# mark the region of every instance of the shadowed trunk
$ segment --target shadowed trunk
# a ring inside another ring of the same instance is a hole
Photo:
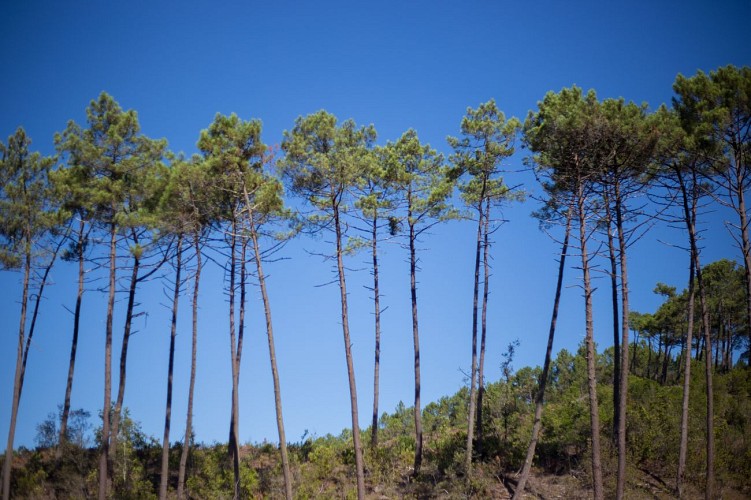
[[[138,276],[140,265],[140,260],[138,256],[134,254],[133,259],[133,265],[129,288],[124,330],[120,358],[119,374],[118,393],[112,417],[111,444],[110,453],[112,458],[117,451],[119,428],[126,384],[127,357],[128,353],[129,341],[132,329],[133,312],[135,305],[135,297],[137,286],[139,280]],[[135,231],[133,231],[133,237],[135,245],[138,246],[138,237]]]
[[[233,490],[235,499],[240,499],[240,473],[238,423],[239,418],[235,415],[238,413],[238,385],[239,373],[237,357],[238,349],[236,341],[235,316],[235,277],[237,265],[236,246],[236,234],[237,226],[235,221],[232,222],[232,232],[230,245],[229,296],[229,322],[231,350],[231,371],[232,375],[231,418],[228,445],[228,449],[233,465]]]
[[[332,201],[332,206],[335,226],[337,269],[340,289],[342,326],[349,385],[350,391],[353,443],[354,444],[358,499],[363,500],[365,496],[364,466],[362,452],[358,415],[355,375],[351,350],[351,342],[349,328],[347,294],[343,262],[342,235],[341,223],[338,202],[335,197],[331,197],[336,201]]]
[[[470,387],[468,417],[468,427],[464,468],[467,480],[470,480],[472,466],[474,430],[476,414],[477,394],[476,390],[477,376],[478,313],[479,305],[479,287],[482,239],[482,232],[484,219],[483,208],[481,202],[478,206],[478,220],[475,250],[475,259],[473,291],[472,331],[471,352]]]
[[[251,225],[251,234],[259,282],[264,308],[267,331],[269,354],[274,390],[276,416],[280,447],[285,488],[285,495],[288,500],[293,500],[292,482],[283,419],[281,393],[275,350],[271,310],[262,264],[261,254],[259,248],[257,232],[255,226]]]
[[[198,313],[198,298],[202,261],[199,234],[198,230],[194,234],[194,246],[196,258],[196,270],[194,280],[192,311],[192,337],[191,364],[187,410],[186,415],[186,427],[179,467],[177,495],[178,500],[183,500],[185,497],[185,481],[187,462],[192,436],[192,423],[193,403],[196,373],[197,355]]]
[[[529,476],[541,427],[544,398],[552,355],[553,344],[556,326],[566,259],[571,228],[572,210],[570,206],[566,216],[566,228],[561,251],[553,308],[543,369],[539,381],[539,385],[535,400],[535,410],[532,434],[523,466],[512,500],[517,500],[521,498]]]
[[[373,281],[374,304],[375,324],[374,387],[374,397],[371,430],[371,446],[376,449],[378,442],[378,417],[380,358],[381,329],[380,326],[380,298],[377,248],[377,232],[378,214],[376,209],[374,209],[372,224],[372,241]]]
[[[581,186],[579,192],[578,210],[580,230],[580,243],[585,300],[586,338],[586,348],[588,388],[590,407],[590,425],[592,437],[592,460],[593,492],[595,500],[601,500],[604,496],[602,477],[600,435],[599,411],[597,398],[596,363],[596,352],[594,344],[593,331],[592,293],[589,262],[587,251],[586,217],[584,211],[584,200]]]
[[[423,437],[420,396],[421,391],[420,368],[420,352],[417,299],[416,284],[416,256],[415,245],[416,235],[410,206],[408,214],[410,232],[409,236],[410,242],[410,285],[411,295],[413,342],[414,346],[414,369],[415,381],[414,416],[416,441],[413,477],[419,474],[422,461],[423,445]]]
[[[176,337],[178,306],[179,302],[181,270],[182,266],[182,246],[183,238],[181,233],[178,237],[176,252],[176,266],[172,312],[170,338],[168,369],[168,377],[166,407],[161,462],[161,473],[159,494],[160,500],[166,500],[169,475],[169,452],[170,448],[169,439],[171,420],[172,393],[175,341]]]
[[[616,497],[621,500],[624,495],[626,476],[626,430],[629,366],[628,368],[629,330],[629,294],[627,264],[627,242],[624,234],[623,207],[623,202],[620,190],[620,185],[617,181],[614,186],[615,194],[615,210],[619,249],[619,258],[621,281],[621,332],[620,353],[615,353],[615,360],[620,356],[619,373],[619,394],[618,405],[615,411],[618,415],[617,441],[618,457],[618,468]]]
[[[76,250],[78,258],[78,288],[74,314],[74,322],[68,372],[64,402],[60,425],[57,457],[61,457],[62,446],[67,440],[67,426],[71,403],[71,398],[76,358],[80,323],[82,299],[84,292],[84,280],[85,272],[84,265],[85,261],[84,257],[85,223],[82,218],[79,223],[78,239],[76,245]]]
[[[112,222],[110,232],[110,249],[109,290],[107,307],[105,349],[104,398],[102,417],[103,421],[101,439],[101,448],[99,461],[98,500],[106,500],[108,485],[108,463],[110,443],[111,384],[112,339],[113,331],[113,320],[116,279],[116,225]]]
[[[478,370],[477,425],[476,439],[477,443],[476,451],[481,457],[483,453],[483,399],[485,390],[484,381],[484,369],[487,323],[487,311],[489,292],[490,264],[489,263],[489,242],[490,198],[486,202],[485,212],[483,258],[484,275],[483,290],[483,297],[481,317],[481,328],[480,351]]]
[[[9,500],[10,496],[10,480],[13,458],[13,446],[18,409],[21,394],[22,372],[26,318],[29,285],[31,268],[31,254],[29,248],[26,252],[24,266],[24,273],[18,339],[16,363],[16,367],[14,377],[14,385],[12,407],[4,464],[3,465],[3,500]]]
[[[702,319],[703,325],[705,373],[706,385],[706,474],[705,497],[708,500],[714,498],[714,425],[713,421],[714,417],[713,402],[713,374],[711,332],[709,321],[709,315],[706,296],[698,253],[694,253],[695,265],[695,269],[699,291]]]

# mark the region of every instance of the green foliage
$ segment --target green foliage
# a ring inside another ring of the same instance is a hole
[[[58,215],[53,204],[54,200],[54,192],[50,184],[49,175],[54,159],[29,150],[31,140],[26,134],[23,128],[19,127],[14,134],[8,138],[7,145],[0,140],[0,266],[7,269],[19,268],[29,255],[29,259],[38,250],[35,246],[43,235],[55,227],[58,222]]]

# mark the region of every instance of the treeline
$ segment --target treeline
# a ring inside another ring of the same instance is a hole
[[[468,387],[426,405],[423,411],[425,438],[423,474],[412,478],[414,448],[413,409],[401,403],[391,412],[382,414],[378,423],[379,445],[364,450],[370,496],[377,498],[508,498],[516,490],[518,465],[525,455],[533,422],[541,367],[513,369],[509,355],[504,355],[504,374],[500,380],[487,384],[484,401],[483,424],[485,440],[470,481],[465,481],[464,460],[469,402]],[[551,362],[543,429],[536,455],[536,474],[528,482],[532,497],[588,498],[593,480],[588,470],[590,447],[585,349],[583,344],[575,354],[562,349]],[[630,464],[626,489],[630,497],[674,498],[674,490],[668,479],[676,475],[680,424],[681,386],[669,380],[665,385],[638,372],[660,373],[663,359],[642,340],[637,341],[636,375],[630,375],[628,408]],[[37,427],[37,449],[17,451],[13,482],[14,498],[83,498],[95,495],[97,455],[90,439],[91,421],[87,414],[78,413],[71,426],[71,440],[62,459],[56,456],[58,414],[52,414]],[[749,494],[751,413],[751,371],[741,364],[716,378],[717,476],[721,498],[743,498]],[[345,429],[340,435],[308,436],[287,445],[296,498],[353,498],[356,494],[351,432]],[[145,434],[126,411],[119,435],[120,450],[113,463],[113,497],[125,499],[156,498],[160,478],[161,442]],[[227,498],[232,488],[232,470],[225,444],[194,444],[188,464],[187,490],[193,498]],[[247,498],[280,498],[284,489],[281,459],[277,445],[263,442],[241,446],[241,494]],[[703,495],[704,445],[704,387],[701,373],[692,374],[690,435],[687,471],[686,497],[697,498]],[[597,356],[597,391],[602,400],[604,484],[614,489],[616,468],[612,424],[614,415],[612,403],[613,351],[612,346]],[[170,463],[176,467],[183,449],[179,441],[170,447]],[[177,475],[173,472],[169,479],[170,488],[177,488]],[[362,430],[361,439],[368,439],[371,429]]]
[[[548,93],[523,123],[502,113],[492,100],[466,112],[458,137],[447,138],[452,153],[448,158],[421,142],[416,131],[408,130],[396,141],[376,146],[376,128],[338,119],[325,111],[297,119],[276,152],[261,141],[261,121],[218,115],[198,139],[199,154],[188,158],[168,152],[166,142],[142,135],[135,111],[125,111],[105,92],[88,106],[85,126],[71,121],[54,139],[58,155],[52,159],[30,151],[30,140],[21,127],[0,148],[0,260],[4,268],[21,270],[21,304],[16,367],[6,457],[12,457],[15,427],[30,347],[43,292],[53,265],[60,259],[76,263],[78,272],[70,361],[57,438],[58,458],[69,444],[70,400],[88,265],[99,267],[107,279],[103,406],[98,451],[98,498],[117,495],[113,465],[123,446],[120,433],[127,420],[123,408],[129,340],[139,283],[162,274],[172,295],[165,423],[159,466],[159,498],[166,498],[173,487],[178,498],[194,495],[186,466],[191,455],[201,273],[207,250],[224,273],[231,358],[232,398],[227,467],[233,470],[227,487],[236,499],[244,496],[238,389],[242,355],[248,285],[257,284],[261,292],[275,395],[283,495],[292,499],[295,485],[284,427],[270,303],[263,268],[265,257],[302,232],[329,232],[333,240],[328,258],[335,263],[351,404],[351,453],[358,499],[365,497],[368,488],[349,329],[345,258],[353,249],[367,248],[372,257],[375,352],[374,401],[369,450],[380,450],[378,417],[380,341],[379,241],[399,237],[409,258],[415,391],[412,409],[411,477],[421,479],[426,443],[420,392],[420,351],[417,290],[418,243],[434,225],[459,217],[476,223],[470,377],[465,414],[462,478],[471,485],[475,463],[489,460],[485,412],[489,411],[484,373],[492,236],[500,226],[499,208],[523,196],[504,182],[504,165],[521,139],[544,194],[537,216],[546,229],[562,228],[560,263],[547,348],[534,397],[534,415],[515,495],[523,493],[541,434],[546,386],[551,384],[552,350],[566,257],[576,258],[584,289],[586,381],[593,497],[604,498],[601,405],[613,404],[612,434],[617,455],[614,496],[624,496],[631,439],[627,434],[630,367],[629,331],[654,332],[648,318],[632,316],[629,304],[627,251],[656,220],[686,229],[689,270],[685,299],[673,298],[674,317],[672,342],[664,331],[655,357],[670,365],[672,346],[681,345],[680,362],[672,378],[682,378],[681,415],[675,490],[681,496],[686,475],[692,387],[691,352],[704,364],[705,475],[703,485],[707,498],[715,496],[715,422],[714,371],[731,371],[737,351],[747,349],[751,320],[751,255],[745,195],[749,186],[749,130],[751,126],[751,69],[728,66],[711,73],[677,78],[672,106],[655,110],[619,99],[603,99],[574,87]],[[700,261],[700,218],[712,204],[725,204],[738,214],[738,223],[728,226],[743,253],[741,306],[724,303],[722,321],[710,311],[716,293]],[[172,383],[176,327],[183,291],[189,291],[193,346],[185,432],[179,460],[171,459]],[[591,271],[595,258],[607,262],[613,307],[612,395],[607,403],[598,392],[597,354],[594,342]],[[125,274],[128,285],[117,392],[113,399],[112,354],[116,281]],[[10,497],[12,461],[6,458],[3,468],[3,498]],[[293,212],[285,202],[285,187],[305,208]],[[742,311],[731,327],[727,321],[733,306]],[[174,466],[179,470],[176,485],[169,477]],[[606,251],[595,250],[597,239]]]

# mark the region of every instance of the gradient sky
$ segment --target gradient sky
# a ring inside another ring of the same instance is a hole
[[[448,153],[445,136],[457,134],[466,108],[494,98],[507,116],[525,117],[547,91],[574,85],[597,90],[599,98],[620,97],[655,107],[670,102],[675,75],[751,63],[747,23],[751,16],[750,2],[601,1],[215,2],[43,2],[3,1],[0,19],[0,136],[5,140],[20,124],[34,140],[32,147],[47,155],[54,152],[52,136],[72,119],[83,125],[86,105],[102,91],[110,93],[124,109],[136,109],[145,135],[168,140],[171,151],[194,154],[199,131],[209,125],[216,112],[263,120],[265,142],[277,145],[296,117],[324,109],[341,118],[376,126],[380,143],[396,139],[411,126],[436,149]],[[332,279],[330,264],[310,253],[327,248],[328,238],[298,237],[268,269],[288,441],[298,441],[305,431],[315,435],[336,434],[350,425],[348,390],[336,286],[315,287]],[[541,365],[555,283],[557,246],[529,215],[539,204],[531,200],[504,210],[508,222],[495,234],[486,373],[490,382],[499,379],[501,355],[510,341],[520,339],[514,366]],[[436,228],[423,240],[418,290],[422,349],[423,404],[460,389],[469,370],[474,228],[470,222],[453,222]],[[75,298],[75,265],[61,263],[55,267],[30,354],[15,443],[33,447],[37,424],[63,400],[72,327],[71,309]],[[194,426],[199,442],[225,441],[228,434],[231,384],[226,306],[221,274],[210,264],[202,281],[198,365]],[[139,291],[140,310],[149,313],[136,319],[137,334],[131,338],[125,404],[147,434],[162,436],[170,322],[162,283],[154,280]],[[384,249],[382,264],[383,313],[381,411],[392,411],[400,400],[410,406],[413,396],[411,327],[406,253],[396,244]],[[259,295],[254,287],[249,302],[250,320],[242,365],[240,434],[242,441],[276,440],[272,386]],[[683,243],[683,232],[658,224],[632,250],[630,257],[632,308],[652,312],[661,300],[651,292],[657,280],[684,288],[688,258],[675,244]],[[105,295],[93,289],[85,295],[73,404],[96,415],[102,405]],[[367,426],[372,404],[372,318],[364,253],[350,258],[351,326],[361,420]],[[1,272],[0,277],[0,436],[8,436],[20,295],[19,273]],[[176,354],[172,441],[182,439],[190,356],[189,294],[183,296]],[[568,268],[556,347],[574,350],[583,337],[583,302],[576,269]],[[740,256],[722,223],[732,215],[717,211],[705,222],[703,262]],[[594,333],[600,349],[611,344],[607,283],[599,274]],[[521,171],[525,150],[509,160],[507,181],[535,192],[534,179]],[[118,360],[125,302],[120,293],[115,324],[114,367]]]

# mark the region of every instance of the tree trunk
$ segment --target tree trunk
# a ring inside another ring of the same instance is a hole
[[[159,494],[160,500],[166,500],[167,494],[169,475],[169,458],[170,444],[169,440],[171,420],[172,392],[175,341],[176,337],[178,308],[181,282],[182,254],[182,246],[183,238],[181,233],[178,237],[176,252],[176,267],[171,324],[168,369],[168,377],[166,407],[161,463],[160,485]]]
[[[229,453],[233,463],[233,498],[236,500],[240,498],[240,470],[239,451],[238,398],[239,366],[238,368],[237,355],[238,349],[236,341],[235,318],[235,293],[236,255],[236,236],[237,226],[235,221],[233,221],[230,248],[230,265],[229,276],[230,280],[229,289],[229,323],[231,348],[230,352],[231,356],[232,390],[231,422],[228,445],[229,449]]]
[[[103,419],[101,441],[102,448],[100,453],[99,464],[98,499],[105,500],[107,496],[108,482],[108,463],[110,443],[111,384],[112,339],[113,329],[113,321],[115,294],[116,262],[116,224],[112,222],[110,232],[110,252],[109,289],[106,322],[105,355]]]
[[[128,353],[129,340],[132,329],[133,312],[135,305],[135,297],[138,280],[138,276],[140,265],[140,258],[134,254],[128,297],[123,337],[120,356],[118,393],[112,417],[111,446],[110,451],[112,458],[117,451],[119,427],[124,399],[124,395],[126,384],[127,357]],[[138,237],[135,231],[133,231],[133,238],[136,245],[138,245]]]
[[[570,207],[566,216],[566,228],[561,251],[553,308],[543,369],[539,381],[539,385],[535,400],[535,410],[532,434],[523,466],[512,500],[519,500],[523,494],[530,472],[541,427],[544,397],[552,355],[553,344],[556,326],[567,253],[571,227],[572,210]]]
[[[697,281],[699,289],[700,301],[704,334],[704,351],[706,390],[706,473],[705,499],[709,500],[714,497],[714,425],[713,420],[714,416],[713,403],[713,379],[712,346],[710,334],[709,316],[705,291],[698,253],[694,255]]]
[[[337,268],[340,289],[342,326],[349,385],[352,420],[352,429],[356,470],[358,499],[363,500],[365,496],[365,490],[364,467],[358,416],[357,397],[355,377],[351,347],[348,317],[347,292],[343,261],[342,233],[339,208],[335,201],[333,207],[336,238],[336,246]]]
[[[67,428],[72,390],[79,332],[81,312],[82,299],[84,291],[84,280],[85,272],[84,265],[85,261],[84,254],[85,223],[82,218],[79,223],[78,240],[76,246],[78,258],[78,288],[74,316],[73,334],[72,338],[69,365],[64,402],[60,425],[59,434],[58,451],[57,456],[60,458],[63,446],[67,441]]]
[[[489,252],[489,235],[490,199],[486,199],[484,232],[483,263],[484,270],[483,297],[481,316],[481,328],[480,351],[478,370],[477,420],[476,442],[477,441],[476,451],[481,457],[483,453],[483,400],[485,391],[484,380],[484,367],[487,326],[487,311],[489,292],[489,279],[490,275]]]
[[[614,239],[612,232],[613,226],[610,203],[606,188],[604,199],[607,237],[608,243],[608,255],[610,267],[611,303],[613,314],[612,313],[613,326],[613,346],[614,350],[613,359],[613,406],[614,410],[613,427],[613,441],[618,447],[618,440],[620,424],[620,396],[621,392],[620,379],[621,370],[620,341],[620,333],[619,311],[617,258]],[[623,493],[618,490],[620,495]]]
[[[374,383],[374,397],[371,430],[371,446],[375,449],[378,443],[378,428],[379,388],[381,332],[380,321],[380,301],[379,280],[377,250],[377,231],[378,215],[375,208],[372,223],[372,243],[373,281],[375,328]]]
[[[615,183],[615,200],[616,228],[618,233],[619,253],[619,260],[621,275],[621,331],[619,375],[619,396],[617,409],[618,419],[618,468],[616,497],[621,500],[624,495],[626,476],[626,432],[628,381],[629,372],[628,368],[629,328],[629,294],[627,264],[627,243],[624,234],[623,207],[619,183]],[[619,358],[617,352],[615,358]]]
[[[586,218],[584,210],[584,202],[581,186],[579,192],[578,210],[580,230],[580,245],[584,285],[585,303],[587,370],[589,400],[590,404],[590,424],[592,436],[592,471],[595,500],[601,500],[604,496],[602,478],[599,411],[597,396],[596,365],[596,353],[593,336],[592,292],[589,265],[589,258],[586,245],[587,240],[586,225]]]
[[[271,366],[275,400],[275,405],[283,473],[285,485],[285,493],[287,500],[293,500],[292,482],[283,419],[280,384],[276,359],[271,310],[270,303],[266,287],[265,277],[262,266],[262,262],[257,233],[255,226],[251,225],[251,234],[259,282],[263,303],[266,323],[269,352],[269,357]]]
[[[742,162],[740,153],[736,153],[734,156],[736,171],[736,188],[737,212],[739,216],[740,222],[741,249],[743,254],[745,277],[746,293],[746,317],[748,328],[751,328],[751,242],[749,238],[748,222],[746,207],[743,178],[742,171],[746,172],[746,167],[741,167],[739,162]]]
[[[691,208],[689,208],[688,193],[684,182],[678,170],[678,178],[682,194],[682,201],[684,212],[684,219],[689,236],[690,250],[690,268],[688,286],[687,329],[684,366],[684,374],[680,434],[679,458],[676,482],[676,491],[679,498],[683,498],[683,484],[685,476],[687,450],[688,444],[688,429],[691,363],[691,356],[694,322],[695,296],[694,282],[695,268],[697,260],[696,230],[695,226],[696,214],[696,188],[694,187],[691,199]]]
[[[11,415],[6,450],[3,468],[3,500],[9,500],[10,496],[10,480],[13,458],[13,447],[18,409],[20,401],[21,389],[23,356],[26,327],[26,315],[28,300],[28,295],[31,267],[31,253],[30,248],[27,248],[24,266],[24,273],[18,339],[16,365],[14,377],[14,388]]]
[[[479,285],[481,254],[483,219],[483,208],[481,202],[478,206],[478,221],[476,242],[473,297],[471,359],[471,369],[468,418],[468,428],[466,444],[465,462],[464,467],[467,481],[471,476],[473,453],[473,446],[476,404],[477,358],[477,346],[479,295]],[[413,299],[413,310],[416,310],[416,299]],[[410,246],[411,254],[413,246],[411,236],[410,241]],[[414,316],[413,323],[416,322],[416,313],[412,312]]]
[[[197,355],[198,313],[198,297],[202,260],[199,236],[199,231],[194,232],[194,245],[196,257],[196,270],[194,280],[192,311],[192,338],[191,365],[188,400],[186,416],[186,427],[179,467],[177,496],[178,500],[183,500],[185,497],[185,481],[187,462],[192,436],[192,415],[196,373]]]
[[[412,313],[412,322],[414,353],[414,364],[415,384],[414,415],[416,443],[413,476],[417,477],[420,471],[422,461],[423,443],[423,437],[420,396],[421,391],[420,368],[420,352],[418,318],[417,296],[416,287],[416,254],[415,249],[416,237],[414,223],[410,222],[410,282]],[[411,222],[411,207],[408,216]]]

